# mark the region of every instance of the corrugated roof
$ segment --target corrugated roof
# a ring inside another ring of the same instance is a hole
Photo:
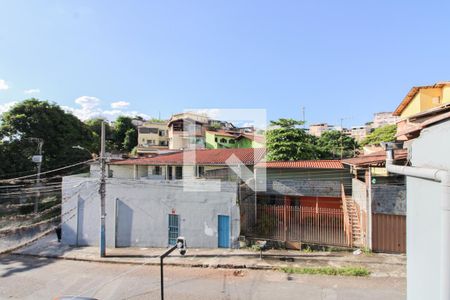
[[[344,167],[340,160],[302,160],[298,161],[277,161],[261,162],[256,165],[257,168],[275,168],[298,169],[344,169]]]
[[[386,158],[386,152],[384,151],[379,151],[369,155],[364,155],[357,157],[343,160],[342,163],[344,164],[356,166],[360,167],[375,166],[381,166],[385,164]],[[407,159],[408,153],[407,154],[407,149],[398,149],[400,150],[395,150],[395,152],[394,156],[396,160],[402,160]]]
[[[265,148],[244,148],[240,149],[213,149],[191,150],[183,151],[171,154],[160,155],[153,157],[135,159],[131,159],[110,163],[114,165],[180,165],[187,164],[210,165],[219,165],[238,164],[242,163],[246,165],[253,165],[263,159],[265,154]]]

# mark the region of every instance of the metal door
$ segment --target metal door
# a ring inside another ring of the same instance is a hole
[[[176,244],[176,240],[179,235],[179,215],[173,214],[169,214],[169,222],[168,237],[168,241],[169,245],[174,245]]]
[[[229,216],[223,215],[219,215],[218,218],[218,247],[221,248],[229,248],[230,232]]]

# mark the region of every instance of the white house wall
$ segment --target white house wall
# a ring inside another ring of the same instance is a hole
[[[440,299],[440,273],[441,259],[441,213],[443,196],[441,184],[433,181],[407,177],[407,184],[407,278],[408,282],[407,289],[408,299]],[[413,141],[410,151],[412,166],[417,167],[424,167],[450,170],[450,140],[449,136],[450,128],[450,121],[433,126],[422,131],[420,137]]]
[[[184,181],[134,180],[108,178],[106,188],[106,239],[107,247],[124,246],[151,247],[168,247],[168,215],[172,213],[179,215],[180,221],[180,230],[179,234],[185,237],[189,247],[214,248],[218,247],[218,215],[226,215],[230,217],[230,243],[232,247],[237,246],[240,227],[240,219],[239,210],[236,204],[237,188],[235,183],[227,182],[221,182],[221,191],[215,191],[216,183],[209,184],[205,179],[191,184],[199,186],[191,192],[183,187]],[[63,219],[62,234],[62,242],[71,245],[98,245],[100,220],[100,201],[98,193],[98,179],[74,177],[63,178],[63,195],[65,199],[62,208]],[[77,215],[69,220],[70,210]],[[198,192],[209,189],[209,192]]]

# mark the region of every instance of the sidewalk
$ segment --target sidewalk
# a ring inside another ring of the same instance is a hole
[[[314,252],[308,253],[292,250],[270,250],[263,253],[263,258],[259,259],[259,253],[248,249],[188,249],[187,255],[181,256],[176,250],[164,260],[165,265],[188,267],[219,268],[240,268],[273,270],[283,267],[310,267],[331,266],[335,267],[350,266],[362,266],[367,268],[372,272],[371,276],[378,277],[406,277],[406,256],[385,254],[354,255],[350,252]],[[18,255],[32,256],[73,260],[109,263],[138,264],[159,265],[159,256],[167,249],[157,248],[106,248],[106,257],[100,258],[98,247],[72,247],[58,243],[54,235],[49,235],[30,245],[12,253]]]

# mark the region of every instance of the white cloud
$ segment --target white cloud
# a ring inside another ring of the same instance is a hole
[[[9,87],[6,82],[5,80],[1,79],[0,80],[0,90],[8,90],[9,88]]]
[[[27,94],[33,94],[40,93],[40,89],[27,89],[29,90],[24,90],[24,93]]]
[[[122,101],[119,101],[111,103],[111,108],[122,108],[127,107],[131,104],[128,102]]]
[[[9,102],[2,104],[0,104],[0,114],[1,114],[7,111],[13,106],[19,102],[16,101],[11,101],[13,102]]]
[[[83,121],[94,118],[99,117],[103,117],[109,120],[115,120],[120,115],[133,117],[136,116],[141,116],[146,119],[150,119],[150,116],[136,111],[128,111],[119,109],[107,110],[102,110],[100,106],[101,101],[99,98],[91,96],[82,96],[74,100],[80,107],[81,108],[75,108],[67,106],[63,106],[62,108],[67,111],[73,114]],[[118,102],[123,102],[122,100]]]

